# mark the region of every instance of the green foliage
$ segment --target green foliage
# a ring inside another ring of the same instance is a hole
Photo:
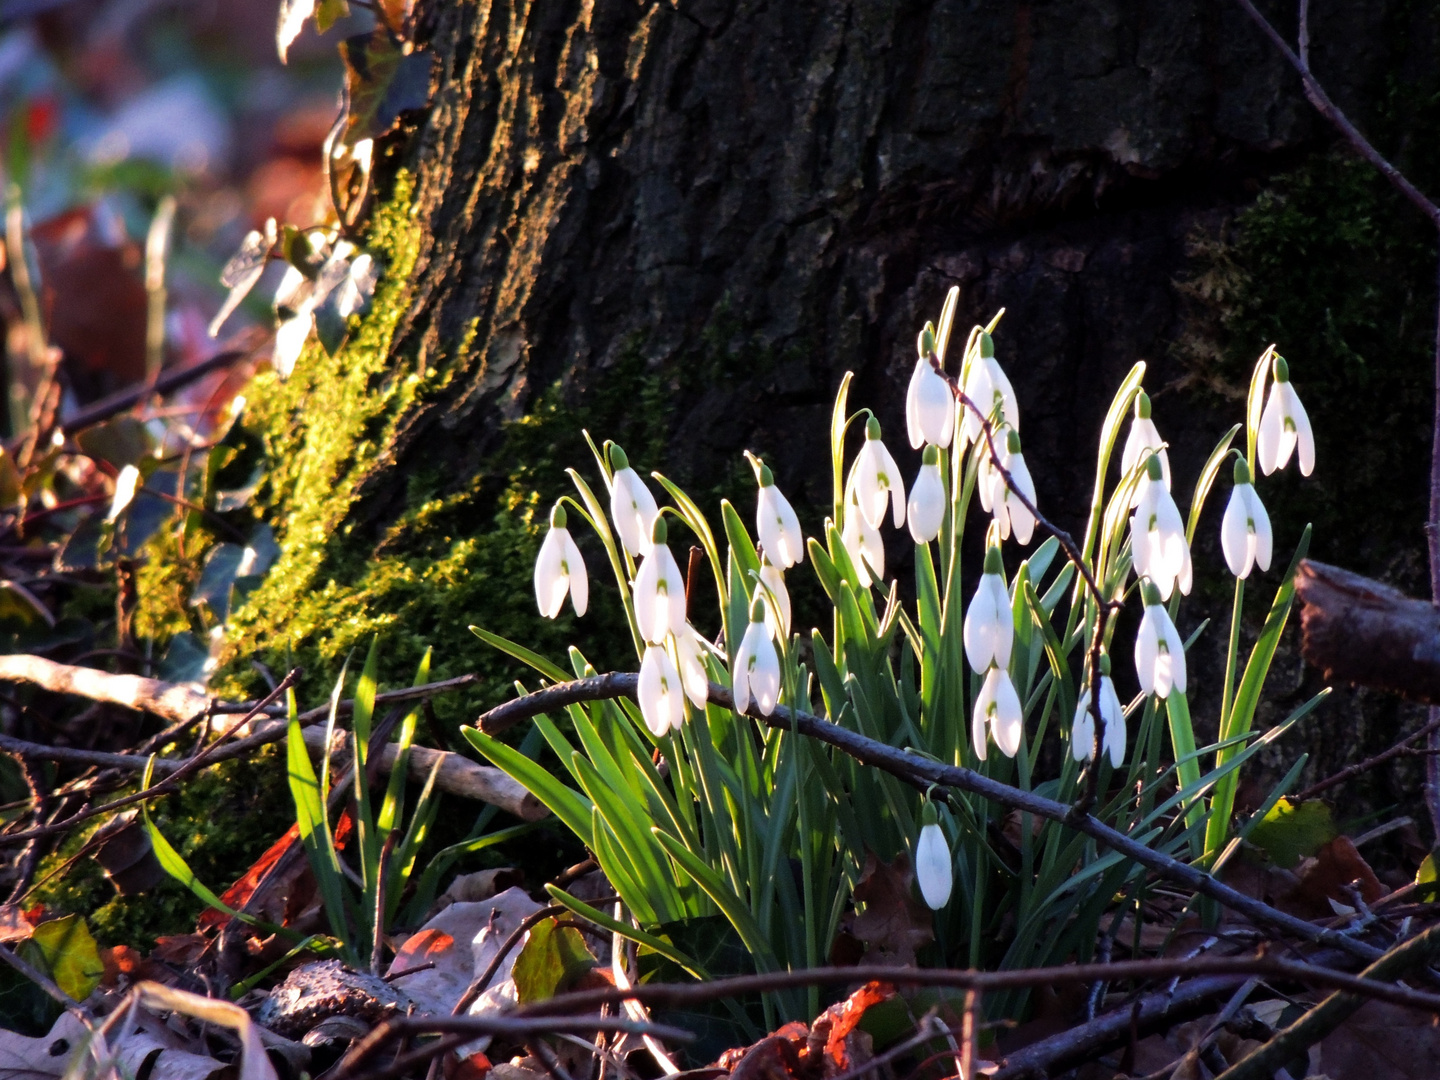
[[[1265,852],[1274,864],[1285,869],[1292,869],[1301,858],[1314,855],[1324,844],[1336,837],[1337,831],[1328,805],[1319,799],[1296,804],[1282,798],[1251,830],[1249,836],[1250,841]]]

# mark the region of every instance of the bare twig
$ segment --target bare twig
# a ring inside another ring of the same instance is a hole
[[[65,426],[69,430],[78,431],[107,419],[140,403],[152,395],[165,395],[201,378],[210,373],[247,358],[251,354],[242,350],[231,350],[218,353],[193,365],[163,373],[152,386],[145,384],[118,392],[77,411],[67,419]]]
[[[92,1016],[83,1006],[59,987],[50,976],[34,967],[22,959],[6,945],[0,944],[0,960],[7,964],[23,976],[41,988],[45,993],[84,1023],[88,1029],[91,1025]]]
[[[1400,756],[1406,756],[1410,749],[1407,744],[1440,730],[1440,718],[1435,718],[1385,751],[1366,760],[1349,766],[1301,791],[1291,798],[1292,803],[1296,803],[1315,798],[1334,787]],[[1421,752],[1433,757],[1433,753],[1428,748]]]

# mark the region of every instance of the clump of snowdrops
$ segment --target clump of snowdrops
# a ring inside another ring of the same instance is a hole
[[[766,463],[747,453],[758,483],[752,534],[736,505],[721,503],[723,543],[694,502],[659,471],[644,479],[617,444],[591,445],[603,485],[598,491],[571,469],[577,495],[557,502],[533,574],[541,614],[556,617],[568,596],[578,616],[590,605],[589,571],[570,526],[584,522],[609,560],[639,660],[638,697],[568,706],[569,731],[543,715],[535,721],[574,787],[490,736],[466,730],[476,747],[542,799],[593,853],[634,919],[613,926],[703,978],[704,966],[684,949],[693,921],[723,915],[762,971],[824,963],[867,867],[910,861],[918,894],[934,913],[934,942],[919,959],[981,967],[1021,967],[1089,956],[1106,909],[1137,910],[1149,887],[1142,869],[1054,822],[1038,822],[962,792],[932,799],[829,748],[756,720],[783,706],[821,715],[867,736],[1063,800],[1089,800],[1099,818],[1162,851],[1216,868],[1235,848],[1230,815],[1240,765],[1314,706],[1315,698],[1261,738],[1250,734],[1254,711],[1293,596],[1288,573],[1248,659],[1239,654],[1245,579],[1272,564],[1273,529],[1253,480],[1297,461],[1307,476],[1314,464],[1313,435],[1283,359],[1268,349],[1254,367],[1245,420],[1222,437],[1195,481],[1187,518],[1174,500],[1171,465],[1136,363],[1116,393],[1101,430],[1090,511],[1081,541],[1057,534],[1044,518],[1023,452],[1016,395],[997,354],[996,319],[949,349],[957,292],[950,292],[938,323],[922,330],[906,400],[905,437],[922,458],[917,475],[903,475],[874,413],[849,410],[850,374],[839,385],[831,427],[833,512],[809,538]],[[1175,620],[1195,577],[1191,548],[1210,489],[1232,458],[1233,486],[1218,528],[1236,592],[1217,743],[1197,749],[1187,699],[1186,646]],[[827,625],[798,632],[785,581],[805,563],[834,607]],[[683,536],[703,551],[720,600],[709,617],[687,603],[685,576],[671,548]],[[884,530],[895,528],[914,544],[913,606],[887,572]],[[568,672],[520,646],[480,630],[476,632],[557,682],[595,673],[574,648]],[[959,557],[966,527],[986,529],[982,573],[967,583]],[[1058,775],[1034,775],[1046,736],[1067,743]],[[813,1016],[815,1002],[801,992],[766,1002],[776,1015]],[[1141,612],[1135,637],[1116,638],[1117,613],[1127,605]],[[1140,693],[1122,702],[1113,677],[1123,667],[1134,670]],[[1022,998],[995,998],[992,1011],[1017,1013]],[[592,918],[598,913],[555,888],[555,898]],[[1302,761],[1273,793],[1257,820],[1296,778]],[[710,684],[730,688],[730,701],[717,700]]]

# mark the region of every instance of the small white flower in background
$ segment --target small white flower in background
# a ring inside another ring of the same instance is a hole
[[[938,819],[938,812],[928,798],[922,808],[922,825],[915,847],[915,876],[925,903],[933,910],[939,910],[947,904],[953,888],[953,858]]]
[[[907,431],[911,447],[917,450],[926,443],[948,449],[954,433],[956,402],[949,384],[932,366],[931,359],[935,352],[934,329],[928,322],[918,341],[919,356],[908,386],[906,402]]]
[[[1014,626],[1010,598],[1006,586],[1000,549],[992,544],[987,551],[983,573],[964,619],[963,640],[966,655],[974,672],[983,674],[993,666],[1008,667],[1013,646]]]
[[[1315,451],[1313,432],[1308,416],[1289,378],[1288,363],[1277,354],[1272,365],[1274,378],[1262,415],[1257,437],[1256,454],[1262,472],[1266,475],[1285,467],[1294,451],[1298,448],[1299,467],[1302,475],[1309,476],[1313,470]]]
[[[883,579],[885,563],[883,543],[877,528],[869,524],[852,495],[847,499],[842,532],[842,541],[859,578],[857,585],[862,588],[869,588],[872,583],[872,572],[874,579]]]
[[[682,631],[674,637],[680,674],[685,695],[697,709],[704,709],[708,700],[709,680],[704,658],[705,649],[697,632],[687,623]]]
[[[768,555],[762,562],[758,577],[762,587],[755,594],[765,603],[765,621],[773,637],[782,640],[789,640],[791,621],[791,604],[781,570],[769,561]]]
[[[665,647],[651,644],[647,646],[640,667],[637,694],[642,715],[648,729],[658,737],[681,727],[684,719],[684,696],[681,676]]]
[[[633,584],[635,615],[638,628],[643,639],[652,644],[663,644],[667,634],[674,633],[678,638],[686,626],[686,598],[683,575],[666,542],[666,527],[663,517],[657,515],[652,528],[652,550],[644,558]]]
[[[1250,471],[1243,457],[1237,460],[1234,469],[1234,487],[1223,517],[1221,538],[1223,551],[1228,567],[1237,578],[1245,579],[1256,564],[1263,571],[1268,570],[1271,561],[1273,541],[1271,524],[1266,511],[1251,481]]]
[[[1102,655],[1100,659],[1100,684],[1099,707],[1104,726],[1104,751],[1108,753],[1113,767],[1118,768],[1123,764],[1127,740],[1124,714],[1110,676],[1111,668],[1109,655]],[[1093,759],[1095,732],[1093,715],[1091,709],[1091,689],[1087,686],[1080,697],[1072,727],[1071,750],[1074,761],[1087,761]]]
[[[986,723],[988,719],[989,732],[1004,755],[1013,758],[1019,749],[1023,728],[1022,706],[1007,670],[997,666],[987,672],[974,706],[972,725],[972,736],[975,753],[981,761],[987,757]]]
[[[126,464],[117,474],[114,493],[110,507],[105,519],[105,523],[113,523],[134,499],[141,478],[138,468],[132,464]]]
[[[764,620],[764,605],[757,599],[751,606],[750,621],[736,654],[732,676],[732,690],[736,712],[743,713],[749,710],[752,699],[762,715],[768,716],[773,712],[779,698],[781,676],[779,658]]]
[[[775,484],[771,470],[757,459],[751,458],[756,467],[759,489],[756,520],[759,539],[766,555],[780,568],[787,569],[804,561],[805,545],[798,519],[791,505]]]
[[[964,395],[985,413],[987,419],[994,419],[995,407],[1000,406],[999,422],[1018,429],[1019,419],[1018,406],[1012,385],[994,356],[993,340],[990,333],[981,331],[975,351],[968,360],[963,387]],[[961,424],[962,446],[980,437],[982,429],[981,419],[966,406]]]
[[[1157,455],[1151,454],[1146,463],[1146,471],[1138,486],[1134,512],[1131,518],[1131,533],[1133,562],[1137,576],[1149,578],[1156,584],[1162,598],[1168,600],[1178,580],[1183,594],[1188,593],[1191,575],[1186,572],[1189,554],[1183,519],[1164,483],[1162,466]]]
[[[905,503],[903,479],[897,464],[881,440],[880,423],[873,416],[867,419],[865,444],[857,458],[854,469],[855,491],[862,512],[871,526],[877,529],[883,521],[887,503],[892,503],[894,527],[898,528],[905,523]]]
[[[1159,458],[1166,490],[1171,490],[1171,476],[1168,453],[1151,416],[1151,404],[1148,396],[1142,391],[1136,396],[1134,416],[1122,454],[1121,464],[1122,476],[1127,476],[1137,464],[1145,462],[1152,453]],[[1137,505],[1140,495],[1138,483],[1130,505]]]
[[[626,551],[633,556],[648,554],[651,546],[651,534],[659,513],[655,499],[634,469],[629,466],[627,454],[617,445],[611,444],[609,451],[611,465],[613,472],[611,480],[611,516]]]
[[[1018,433],[1012,429],[1007,432],[1000,464],[1010,475],[1014,488],[1007,484],[999,470],[992,470],[992,490],[991,499],[994,517],[1002,540],[1008,539],[1013,531],[1017,542],[1023,545],[1030,542],[1036,522],[1035,517],[1020,499],[1016,489],[1033,505],[1036,501],[1035,485],[1023,457]]]
[[[552,511],[550,519],[551,527],[542,544],[534,571],[534,586],[540,613],[547,618],[556,618],[568,593],[577,616],[584,616],[588,603],[588,582],[587,571],[581,554],[566,526],[567,516],[563,506],[557,504]]]
[[[1145,607],[1136,640],[1135,657],[1137,674],[1142,692],[1167,699],[1172,689],[1184,693],[1186,689],[1186,665],[1183,641],[1161,600],[1160,594],[1153,583],[1147,580],[1142,582],[1141,589]]]
[[[948,498],[941,476],[939,464],[939,451],[935,445],[928,445],[924,452],[922,465],[910,493],[907,509],[909,530],[916,543],[927,543],[937,537],[942,526]]]

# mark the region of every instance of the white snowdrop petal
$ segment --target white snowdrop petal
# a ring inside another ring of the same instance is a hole
[[[560,611],[568,586],[562,571],[564,556],[564,544],[559,529],[552,528],[547,534],[541,546],[534,570],[534,585],[539,611],[543,617],[554,618]]]
[[[568,530],[564,530],[564,555],[566,572],[573,608],[577,616],[584,616],[588,607],[588,575],[582,554]]]
[[[923,899],[932,910],[939,910],[947,904],[953,887],[953,859],[941,827],[937,824],[929,824],[922,827],[915,849],[915,874]]]
[[[1123,710],[1110,677],[1101,676],[1101,710],[1105,723],[1105,746],[1111,759],[1112,767],[1118,769],[1123,765],[1127,743],[1127,734]]]
[[[918,543],[927,543],[938,536],[943,522],[946,505],[946,496],[938,465],[922,465],[911,491],[908,504],[908,514],[909,528],[913,539]]]
[[[1237,578],[1245,578],[1250,571],[1247,517],[1247,507],[1243,489],[1249,485],[1236,485],[1227,504],[1222,520],[1221,539],[1223,553],[1228,567]]]
[[[1023,731],[1023,719],[1021,703],[1008,673],[1003,668],[994,668],[986,679],[995,679],[996,685],[994,693],[995,709],[992,715],[992,731],[997,745],[1007,757],[1014,757],[1020,747]]]
[[[1146,606],[1136,638],[1135,659],[1137,677],[1142,691],[1147,694],[1154,693],[1156,688],[1156,668],[1158,652],[1158,637],[1159,629],[1152,613],[1160,609],[1150,606]]]
[[[1081,694],[1072,726],[1071,739],[1071,752],[1073,760],[1078,762],[1090,760],[1093,755],[1094,733],[1094,720],[1090,710],[1091,691],[1087,688]]]
[[[1284,464],[1280,459],[1280,439],[1283,427],[1282,406],[1275,385],[1272,383],[1263,411],[1257,435],[1256,454],[1260,468],[1265,475],[1269,475]]]

